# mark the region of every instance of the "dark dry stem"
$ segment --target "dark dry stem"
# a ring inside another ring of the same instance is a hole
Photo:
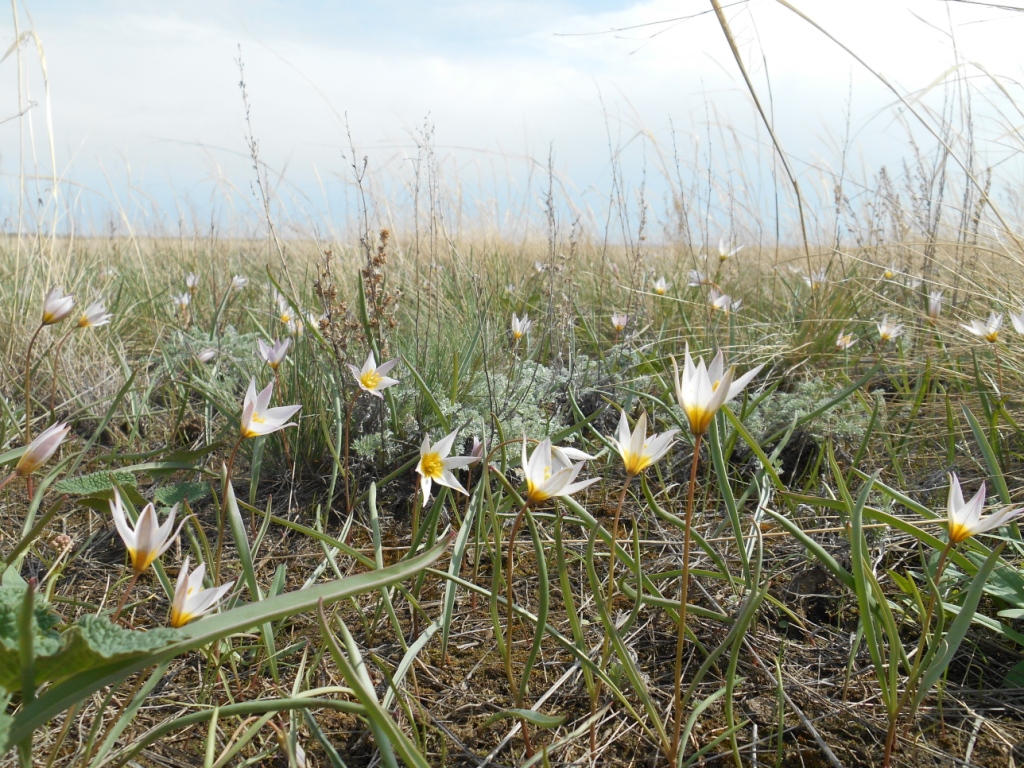
[[[674,672],[674,706],[675,712],[673,736],[668,757],[671,765],[676,765],[682,724],[682,699],[681,682],[683,651],[685,643],[685,626],[687,611],[689,567],[689,558],[691,539],[691,529],[700,447],[702,436],[699,432],[695,435],[686,510],[685,514],[683,560],[682,565],[678,630]]]
[[[507,613],[505,666],[515,706],[520,708],[519,686],[516,685],[512,669],[513,623],[514,619],[513,602],[513,585],[514,551],[515,541],[525,513],[529,507],[529,500],[522,506],[514,521],[509,537],[506,570],[506,601]],[[525,719],[520,719],[527,758],[533,755],[528,729],[528,724]]]

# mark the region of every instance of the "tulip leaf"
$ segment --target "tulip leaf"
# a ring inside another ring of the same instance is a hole
[[[1000,559],[1003,547],[1001,543],[989,556],[981,566],[973,579],[970,587],[957,615],[942,641],[941,650],[933,659],[921,679],[913,705],[916,708],[944,673],[964,638],[971,623],[984,591],[986,581]]]
[[[501,720],[508,719],[524,720],[534,726],[547,729],[556,728],[565,722],[566,716],[545,715],[530,709],[522,708],[510,708],[493,713],[482,725],[486,727]]]

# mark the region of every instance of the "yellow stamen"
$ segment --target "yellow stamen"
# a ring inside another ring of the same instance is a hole
[[[435,453],[429,453],[421,457],[420,464],[420,471],[423,476],[428,477],[434,480],[440,480],[443,474],[444,464],[443,460],[439,454]]]
[[[360,375],[360,382],[365,389],[370,390],[375,390],[379,385],[383,377],[374,369]]]

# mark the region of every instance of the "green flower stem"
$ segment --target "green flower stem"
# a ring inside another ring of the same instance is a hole
[[[513,628],[514,615],[513,606],[514,602],[513,587],[514,552],[516,538],[524,516],[530,506],[528,500],[522,506],[514,521],[510,534],[508,545],[506,571],[506,599],[507,615],[505,667],[511,690],[516,698],[518,689],[513,674],[512,664]],[[520,719],[527,757],[532,756],[532,748],[529,736],[528,724],[524,719]]]
[[[681,733],[683,709],[681,682],[683,651],[685,643],[685,631],[688,595],[689,565],[689,558],[691,539],[691,530],[699,456],[702,434],[695,435],[685,518],[683,556],[681,579],[678,632],[674,671],[674,702],[675,714],[673,735],[668,756],[671,765],[676,765]]]
[[[122,594],[115,611],[111,619],[111,623],[116,623],[118,620],[127,600],[127,598],[137,582],[141,574],[138,572],[134,572],[129,582],[125,588]]]
[[[943,549],[936,567],[935,590],[931,592],[922,622],[921,631],[917,650],[904,693],[898,700],[890,720],[886,738],[883,762],[883,766],[889,766],[896,736],[899,713],[915,694],[921,673],[921,666],[928,640],[928,635],[938,596],[939,584],[948,561],[948,557],[953,547],[953,543],[950,539]]]

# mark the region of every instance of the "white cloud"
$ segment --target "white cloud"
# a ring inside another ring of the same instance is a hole
[[[579,188],[606,184],[609,163],[604,108],[614,134],[627,141],[642,128],[668,147],[669,115],[682,135],[705,133],[707,116],[752,135],[757,129],[750,104],[715,18],[709,13],[669,24],[594,35],[566,34],[614,30],[705,11],[706,4],[656,0],[593,13],[572,5],[506,1],[489,3],[392,4],[387,13],[315,10],[306,6],[189,3],[171,8],[155,3],[105,5],[102,10],[34,11],[46,52],[53,95],[54,124],[61,165],[76,152],[75,175],[102,188],[99,163],[109,170],[127,159],[163,197],[193,193],[201,180],[219,174],[247,195],[251,172],[245,159],[244,116],[237,83],[236,44],[242,42],[254,127],[264,161],[288,169],[288,179],[302,187],[314,186],[312,165],[326,178],[347,175],[341,151],[348,145],[336,114],[347,112],[357,144],[374,149],[374,163],[394,162],[412,150],[410,135],[429,113],[439,146],[533,155],[542,163],[552,143],[561,168]],[[726,9],[740,49],[763,96],[769,76],[777,126],[784,145],[807,161],[828,150],[827,134],[841,134],[849,83],[853,84],[854,127],[872,158],[903,151],[905,136],[886,119],[867,121],[893,98],[878,81],[816,31],[775,2],[756,0]],[[997,73],[1017,77],[1016,42],[1023,18],[1015,15],[1000,23],[973,23],[999,14],[975,7],[910,0],[862,0],[856,3],[808,0],[800,7],[908,92],[922,88],[946,72],[954,60],[950,28],[962,58],[981,60]],[[16,111],[12,58],[0,70],[0,90],[6,115]],[[17,123],[0,124],[0,142],[14,147]],[[462,154],[459,162],[488,167],[494,156]],[[3,156],[3,172],[15,171],[9,149]],[[636,179],[639,153],[625,170]],[[34,97],[40,97],[38,76],[31,81]],[[43,126],[38,114],[32,116],[37,136]],[[649,167],[658,165],[651,148]]]

